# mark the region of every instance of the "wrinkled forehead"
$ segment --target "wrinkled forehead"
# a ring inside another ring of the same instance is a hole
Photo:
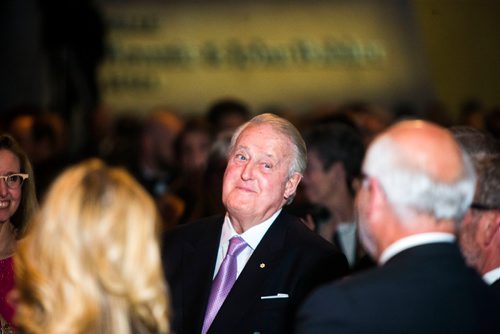
[[[242,147],[252,147],[268,154],[283,157],[291,155],[293,151],[292,143],[288,136],[269,125],[265,124],[251,124],[240,133],[235,143],[235,148]]]

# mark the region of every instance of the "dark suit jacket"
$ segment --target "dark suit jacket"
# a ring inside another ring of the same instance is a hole
[[[491,289],[498,299],[498,300],[500,304],[500,279],[498,279],[490,285]]]
[[[488,287],[474,270],[467,268],[456,244],[446,243],[435,243],[413,247],[401,252],[387,262],[384,266],[369,270],[352,277],[346,278],[335,284],[330,284],[317,290],[309,297],[301,308],[297,320],[296,333],[333,333],[337,334],[354,333],[377,333],[392,334],[413,333],[417,334],[446,333],[500,333],[498,326],[500,312],[498,304],[494,304],[492,295],[489,291]]]
[[[314,288],[323,283],[345,275],[348,269],[345,257],[330,244],[310,230],[296,218],[282,212],[273,223],[255,250],[238,278],[213,322],[208,332],[217,334],[254,333],[290,334],[294,313],[307,294]],[[220,216],[206,219],[179,227],[167,233],[163,241],[163,262],[167,280],[170,286],[173,309],[172,330],[178,334],[200,333],[211,287],[224,217]],[[288,294],[290,298],[278,299],[261,299],[261,296],[271,296],[279,293]]]

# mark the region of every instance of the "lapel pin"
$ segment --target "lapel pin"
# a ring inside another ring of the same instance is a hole
[[[265,268],[266,264],[265,266],[265,263],[261,263],[260,266],[261,269]]]

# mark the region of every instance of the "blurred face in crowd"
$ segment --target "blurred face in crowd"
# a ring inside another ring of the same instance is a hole
[[[9,188],[5,180],[0,180],[0,223],[8,222],[17,210],[21,200],[22,190],[21,186],[16,189]],[[0,149],[0,175],[4,176],[16,173],[20,173],[20,163],[18,158],[11,151],[4,149]]]
[[[220,122],[219,128],[221,132],[224,131],[233,131],[246,122],[246,118],[241,115],[237,113],[230,113],[225,116]]]
[[[156,159],[162,164],[166,166],[170,166],[174,164],[175,159],[174,146],[174,142],[180,132],[180,128],[175,127],[169,124],[166,124],[162,126],[158,126],[157,130],[156,130],[154,139],[155,147]]]
[[[223,202],[230,216],[238,220],[251,219],[261,222],[268,218],[286,203],[286,198],[292,196],[301,178],[300,174],[296,173],[289,177],[289,171],[293,157],[292,143],[287,137],[276,131],[269,125],[261,124],[248,126],[239,136],[230,154],[223,182]]]
[[[307,167],[304,176],[303,183],[305,192],[307,197],[312,203],[321,204],[327,203],[335,190],[333,186],[335,183],[334,177],[332,169],[325,170],[317,152],[313,150],[311,150],[308,155]]]
[[[211,143],[211,140],[208,134],[202,131],[192,131],[186,134],[182,142],[181,148],[182,154],[181,162],[183,170],[192,171],[197,171],[202,170],[205,166],[208,159],[209,152]]]

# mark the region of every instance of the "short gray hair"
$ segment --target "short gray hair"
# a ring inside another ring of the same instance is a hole
[[[397,215],[402,219],[408,214],[417,213],[423,213],[431,215],[437,220],[450,219],[458,224],[466,213],[472,201],[474,194],[476,178],[473,166],[467,154],[461,149],[462,170],[458,178],[453,182],[443,182],[432,177],[429,172],[405,159],[409,155],[404,153],[397,143],[390,138],[386,137],[379,140],[372,145],[367,153],[363,168],[364,172],[378,180],[384,190],[389,202],[395,210]]]
[[[474,163],[478,160],[490,155],[500,154],[500,144],[496,138],[489,132],[468,126],[455,126],[450,128],[450,130],[455,139],[459,144],[470,156]]]
[[[478,160],[475,165],[478,179],[475,200],[478,203],[486,207],[493,209],[500,210],[500,155],[491,155]]]
[[[292,144],[293,156],[288,175],[290,177],[296,172],[302,175],[304,173],[307,163],[307,152],[306,145],[300,133],[292,123],[283,118],[271,113],[265,113],[256,116],[236,129],[231,139],[229,150],[230,153],[233,150],[237,140],[241,133],[248,127],[252,125],[268,125],[278,132],[289,138]]]

